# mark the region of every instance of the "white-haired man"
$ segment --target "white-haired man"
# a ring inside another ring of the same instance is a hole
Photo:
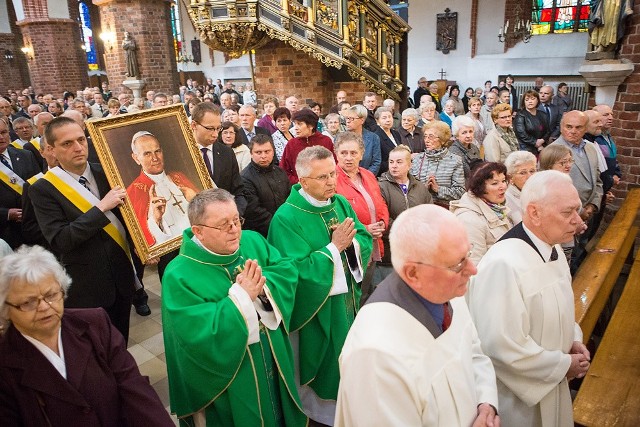
[[[558,171],[542,171],[527,180],[520,197],[523,210],[523,221],[505,234],[484,256],[478,266],[478,275],[472,279],[469,295],[469,308],[485,352],[492,360],[497,376],[500,408],[504,424],[510,426],[572,426],[572,403],[567,380],[583,377],[589,366],[590,354],[582,342],[582,333],[575,321],[574,302],[569,267],[560,245],[573,239],[577,227],[582,221],[579,214],[582,204],[570,177]]]
[[[132,158],[141,168],[141,172],[127,188],[127,193],[130,199],[148,245],[152,246],[182,235],[183,231],[190,226],[187,215],[187,206],[190,200],[197,194],[198,190],[183,173],[174,171],[169,173],[165,172],[164,155],[160,142],[154,135],[146,131],[140,131],[133,136],[131,144]]]
[[[467,290],[467,281],[477,271],[469,258],[471,247],[463,226],[452,213],[434,205],[420,205],[404,211],[394,221],[389,238],[394,272],[381,282],[358,315],[349,333],[340,358],[341,378],[335,426],[486,426],[499,426],[500,420],[497,414],[498,401],[494,371],[490,359],[482,353],[480,342],[463,297]]]
[[[295,166],[299,183],[294,185],[285,203],[279,207],[272,219],[268,235],[269,242],[294,261],[299,274],[296,297],[290,328],[291,337],[299,382],[299,390],[305,413],[314,421],[328,425],[333,425],[339,380],[338,357],[347,334],[357,312],[361,293],[359,284],[364,277],[366,265],[372,250],[372,239],[346,199],[336,193],[336,166],[332,152],[321,146],[311,146],[298,153]]]
[[[252,138],[259,134],[270,136],[269,131],[261,127],[255,125],[256,119],[256,113],[255,108],[251,105],[243,105],[238,112],[241,129],[239,136],[243,144],[248,145]]]

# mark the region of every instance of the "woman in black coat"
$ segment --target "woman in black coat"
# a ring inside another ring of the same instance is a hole
[[[546,112],[537,109],[539,102],[539,94],[533,90],[528,90],[523,96],[521,108],[514,121],[514,130],[521,150],[529,151],[537,156],[539,151],[541,151],[547,144],[550,136],[549,119]]]

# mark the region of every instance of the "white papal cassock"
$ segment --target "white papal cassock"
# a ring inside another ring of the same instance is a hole
[[[571,398],[566,377],[571,361],[569,353],[574,341],[581,341],[582,335],[579,326],[575,323],[574,302],[569,268],[560,246],[556,244],[556,250],[560,255],[556,261],[545,262],[539,252],[529,243],[521,238],[508,238],[497,243],[486,253],[478,266],[478,274],[471,279],[468,295],[469,308],[481,341],[483,350],[492,360],[496,372],[502,425],[522,427],[533,426],[573,426]]]

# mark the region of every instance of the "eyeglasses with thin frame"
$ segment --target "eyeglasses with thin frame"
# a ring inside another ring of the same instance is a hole
[[[204,224],[193,224],[195,225],[218,230],[223,232],[230,233],[233,231],[233,227],[241,228],[245,221],[244,217],[239,217],[230,222],[228,222],[220,226],[212,226]]]
[[[357,117],[347,116],[349,117],[345,117],[345,121],[348,122],[350,122],[358,119],[362,119],[361,117]]]
[[[498,119],[501,120],[505,120],[509,119],[512,120],[513,118],[512,114],[508,114],[510,115],[502,116],[498,116]]]
[[[202,127],[206,130],[210,132],[220,132],[222,129],[222,127],[211,127],[205,126],[200,123],[196,121],[193,121],[197,124]]]
[[[465,257],[462,261],[452,266],[447,267],[437,266],[432,264],[426,263],[419,261],[409,261],[421,265],[430,266],[436,268],[450,271],[456,274],[459,274],[470,260],[471,255],[473,250],[473,244],[471,244],[469,251]]]
[[[330,178],[332,179],[336,177],[336,172],[334,171],[328,174],[323,174],[319,176],[315,177],[309,177],[311,176],[303,177],[304,178],[309,179],[313,179],[318,181],[319,182],[327,182]]]
[[[5,301],[4,303],[9,306],[17,309],[24,312],[28,312],[36,310],[39,305],[41,301],[45,301],[46,303],[50,305],[62,299],[64,295],[64,291],[61,289],[58,291],[49,293],[46,295],[35,298],[31,298],[27,301],[23,303],[19,304],[15,304]]]
[[[575,161],[573,159],[570,159],[566,160],[561,160],[556,163],[563,167],[569,166],[574,164]]]

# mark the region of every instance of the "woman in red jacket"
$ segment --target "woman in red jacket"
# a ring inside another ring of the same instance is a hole
[[[362,137],[352,132],[338,133],[334,143],[334,150],[337,161],[337,166],[336,170],[337,182],[336,192],[346,198],[353,208],[360,222],[362,222],[373,237],[373,249],[370,261],[361,285],[362,289],[361,306],[374,290],[372,285],[376,262],[381,261],[384,249],[382,236],[389,222],[389,213],[381,193],[376,177],[368,170],[358,166],[365,150]]]

